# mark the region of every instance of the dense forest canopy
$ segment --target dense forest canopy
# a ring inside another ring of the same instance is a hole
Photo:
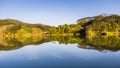
[[[68,33],[66,34],[73,33],[78,33],[82,35],[98,35],[105,34],[109,35],[118,34],[118,31],[120,31],[120,16],[115,14],[110,14],[112,15],[101,15],[90,17],[88,17],[80,19],[77,20],[77,24],[71,24],[59,25],[58,27],[54,27],[50,29],[50,33],[53,34],[61,34]]]
[[[9,25],[9,27],[8,27],[6,32],[10,31],[11,32],[15,32],[13,33],[18,32],[16,31],[22,28],[27,28],[24,30],[28,30],[29,33],[31,27],[32,28],[37,28],[48,34],[55,35],[64,35],[62,36],[71,35],[69,36],[78,35],[102,35],[102,34],[105,35],[118,35],[120,30],[120,16],[115,14],[107,15],[103,14],[105,15],[101,15],[90,17],[88,17],[80,19],[77,20],[77,23],[73,24],[69,24],[59,25],[58,27],[54,26],[52,26],[41,24],[30,24],[22,22],[17,20],[11,19],[1,19],[0,22],[0,26],[7,25]]]

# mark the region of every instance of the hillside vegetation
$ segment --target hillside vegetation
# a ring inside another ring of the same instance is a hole
[[[45,33],[47,33],[48,37],[49,35],[52,36],[50,35],[55,36],[78,36],[82,35],[86,36],[87,34],[87,36],[102,35],[112,36],[113,35],[119,35],[120,33],[120,16],[118,15],[113,14],[109,15],[100,15],[91,17],[81,18],[83,19],[78,19],[76,24],[68,24],[60,25],[57,27],[53,26],[55,27],[48,26],[50,25],[36,24],[30,24],[26,23],[16,20],[10,19],[0,20],[0,26],[3,26],[7,25],[6,29],[5,26],[4,29],[6,30],[1,29],[0,27],[0,32],[2,32],[3,34],[3,30],[5,34],[11,35],[12,37],[13,33],[17,38],[17,36],[21,36],[23,34],[27,36],[30,36],[30,34],[33,34],[37,35],[35,34],[37,31],[37,34],[42,33],[40,34]]]
[[[38,24],[30,24],[22,22],[17,20],[11,19],[3,19],[5,20],[0,20],[0,40],[3,40],[1,41],[0,41],[0,45],[2,45],[7,46],[8,44],[3,41],[7,39],[8,40],[16,39],[17,41],[25,44],[27,42],[25,41],[29,39],[28,43],[29,41],[30,43],[30,39],[32,39],[31,43],[33,40],[33,42],[38,40],[38,41],[43,37],[43,33],[47,31],[48,29],[49,31],[50,26],[46,25]]]
[[[57,35],[55,34],[62,35],[68,35],[66,34],[71,35],[87,35],[91,36],[96,35],[119,35],[120,31],[120,16],[118,15],[113,14],[109,15],[101,15],[90,17],[88,17],[77,20],[77,24],[71,24],[59,25],[58,27],[54,27],[50,29],[49,33],[53,35]]]
[[[119,47],[120,41],[119,43],[120,39],[120,16],[118,15],[113,14],[111,15],[100,15],[91,17],[81,18],[83,19],[78,19],[76,24],[69,24],[59,25],[58,27],[54,26],[55,27],[51,26],[42,24],[30,24],[16,20],[12,19],[1,19],[0,22],[0,50],[8,50],[20,48],[27,45],[34,44],[40,44],[45,42],[56,41],[57,41],[62,44],[70,44],[68,43],[75,44],[79,44],[78,47],[83,48],[92,49],[96,49],[102,51],[107,49],[108,50],[116,51],[120,49],[120,45]],[[82,36],[80,37],[75,37],[77,36]]]

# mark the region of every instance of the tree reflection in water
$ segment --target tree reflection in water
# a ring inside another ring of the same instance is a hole
[[[39,45],[43,43],[50,42],[58,41],[60,45],[61,44],[67,44],[65,45],[70,44],[78,44],[79,49],[80,48],[89,49],[93,49],[101,51],[108,50],[112,51],[116,51],[120,50],[120,37],[112,36],[102,36],[86,37],[75,37],[71,36],[73,37],[69,36],[51,36],[47,37],[37,36],[32,37],[32,36],[28,38],[27,37],[25,38],[20,38],[22,37],[18,38],[11,38],[13,39],[3,38],[3,36],[0,40],[0,50],[14,50],[20,48],[24,46],[31,45]]]

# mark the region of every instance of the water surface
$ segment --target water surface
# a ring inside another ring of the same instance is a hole
[[[102,38],[103,42],[102,44],[100,44],[99,43],[97,48],[95,44],[95,43],[90,45],[91,42],[93,42],[93,39],[89,39],[83,38],[85,39],[81,38],[81,39],[77,37],[78,38],[61,37],[58,39],[52,37],[52,38],[47,39],[43,39],[35,43],[31,43],[31,42],[24,44],[23,44],[19,42],[19,44],[17,43],[11,43],[11,46],[0,46],[2,47],[0,53],[0,68],[120,68],[120,53],[119,49],[118,42],[113,42],[116,43],[112,46],[112,44],[112,41],[107,43],[104,42],[105,41],[107,41],[103,39],[105,38]],[[95,38],[94,42],[100,42],[100,37],[99,40],[96,40]],[[117,41],[119,41],[119,38],[117,38]],[[111,45],[112,47],[114,48],[112,49],[111,49]],[[108,44],[109,45],[105,45],[106,44]],[[106,37],[105,39],[107,39]],[[114,38],[113,40],[115,40]],[[110,46],[110,42],[111,44]],[[99,46],[101,45],[101,47]],[[20,44],[22,45],[19,45]]]

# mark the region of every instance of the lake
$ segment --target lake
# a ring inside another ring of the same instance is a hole
[[[5,40],[1,42],[0,43],[1,44],[3,44],[0,47],[0,68],[120,68],[120,44],[120,38],[118,37],[99,37],[89,38],[71,37],[44,37],[46,38],[38,39],[40,40],[36,42],[34,41],[36,40],[32,41],[30,39],[21,42],[17,40]],[[26,41],[26,44],[25,42]]]

